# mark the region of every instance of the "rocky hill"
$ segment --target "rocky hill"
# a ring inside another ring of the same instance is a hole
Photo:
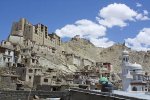
[[[77,55],[81,55],[79,56],[93,60],[98,60],[99,57],[98,57],[100,53],[103,49],[104,48],[99,48],[94,46],[89,40],[83,39],[73,39],[75,38],[71,39],[70,41],[63,43],[63,46],[66,51],[71,52]]]
[[[65,43],[63,43],[63,47],[68,51],[72,52],[83,57],[86,57],[90,59],[94,60],[98,62],[110,62],[113,66],[115,72],[120,72],[121,61],[122,57],[122,51],[125,49],[129,51],[130,55],[130,62],[135,63],[135,62],[140,64],[142,65],[144,70],[148,72],[149,70],[150,72],[150,51],[145,52],[143,51],[136,51],[132,50],[124,45],[125,44],[116,44],[108,48],[102,48],[96,47],[89,41],[85,39],[73,39]]]

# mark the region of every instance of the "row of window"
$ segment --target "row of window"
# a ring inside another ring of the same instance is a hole
[[[6,60],[6,58],[9,63],[11,60],[11,58],[9,58],[3,57],[4,63]]]
[[[44,78],[44,82],[48,83],[48,79],[46,78]],[[29,80],[33,79],[32,78],[32,76],[29,76]]]
[[[138,91],[137,87],[134,86],[132,89],[132,91]],[[144,91],[144,86],[143,88],[142,86],[142,91]],[[146,89],[145,89],[146,92],[148,90]]]
[[[34,59],[32,59],[32,63],[35,63],[36,61],[36,64],[39,62]],[[25,63],[29,62],[28,61],[28,59],[24,59]]]
[[[33,69],[29,69],[28,71],[29,73],[33,73]],[[40,69],[34,69],[36,74],[37,71],[40,71]]]

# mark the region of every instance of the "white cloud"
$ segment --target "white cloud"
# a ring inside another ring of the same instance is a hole
[[[142,21],[146,20],[149,20],[150,18],[149,17],[145,15],[140,13],[141,14],[137,14],[136,19],[139,20],[144,20]]]
[[[133,48],[131,49],[140,50],[144,50],[142,51],[150,50],[150,28],[145,28],[141,30],[135,38],[131,38],[125,39],[126,43],[127,46]]]
[[[83,19],[81,20],[79,20],[74,23],[76,24],[69,24],[60,29],[58,29],[55,31],[59,36],[64,37],[74,37],[75,35],[79,35],[84,38],[84,37],[88,38],[93,37],[97,38],[98,37],[105,36],[106,32],[106,28],[104,26],[97,24],[96,23],[89,20]]]
[[[149,12],[147,10],[143,10],[144,15],[148,15]]]
[[[76,21],[74,24],[71,24],[67,25],[60,29],[58,29],[55,31],[57,35],[61,36],[62,38],[65,37],[69,37],[71,38],[75,36],[76,35],[80,35],[81,38],[86,38],[90,40],[95,46],[102,47],[106,47],[111,46],[114,42],[108,40],[108,38],[104,38],[104,37],[106,34],[106,27],[103,26],[89,20],[83,19],[81,20]]]
[[[109,40],[108,38],[104,37],[102,38],[91,38],[90,40],[95,46],[100,47],[106,48],[112,46],[115,42]]]
[[[108,27],[117,26],[123,27],[127,25],[128,24],[124,21],[128,20],[133,21],[135,16],[137,15],[137,11],[136,13],[135,11],[131,9],[127,6],[125,4],[121,4],[113,3],[115,4],[111,4],[101,9],[99,13],[99,20],[98,20],[100,24],[104,25]]]
[[[138,13],[138,12],[132,9],[126,5],[124,4],[120,4],[114,3],[100,9],[98,16],[95,18],[97,19],[96,21],[98,22],[94,22],[90,20],[85,19],[79,20],[72,24],[68,24],[61,28],[56,30],[56,34],[63,38],[66,37],[72,38],[73,37],[77,35],[80,35],[81,38],[85,38],[90,40],[93,44],[99,47],[103,47],[105,48],[113,45],[114,43],[114,42],[110,40],[106,37],[105,38],[107,29],[106,27],[110,27],[108,28],[115,26],[124,27],[128,25],[127,21],[134,21],[134,22],[138,20],[149,20],[148,13],[148,11],[144,9],[142,13]],[[136,49],[140,50],[145,48],[146,50],[147,46],[148,45],[144,45],[144,47],[142,41],[143,40],[139,41],[139,37],[138,36],[135,38],[130,38],[126,39],[127,45]]]
[[[136,3],[137,8],[138,7],[142,7],[142,4],[138,3]]]
[[[136,11],[132,9],[126,5],[125,4],[121,4],[113,3],[115,4],[111,4],[103,8],[99,11],[98,17],[96,17],[97,21],[101,24],[105,26],[110,27],[116,26],[123,27],[127,26],[129,24],[125,21],[129,21],[144,20],[149,20],[149,19],[146,14],[148,14],[148,11],[147,13],[145,9],[143,12],[145,14],[139,13]]]

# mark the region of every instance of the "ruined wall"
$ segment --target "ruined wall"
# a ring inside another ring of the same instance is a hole
[[[73,60],[73,64],[77,66],[81,66],[81,58],[78,56],[74,56]]]
[[[87,65],[91,66],[95,63],[93,62],[88,59],[84,59],[82,60],[83,66],[89,66]]]

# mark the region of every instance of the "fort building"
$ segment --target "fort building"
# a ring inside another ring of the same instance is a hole
[[[56,33],[48,34],[48,27],[40,23],[39,23],[35,25],[33,25],[25,19],[23,18],[21,18],[18,22],[14,22],[12,26],[11,32],[11,36],[17,36],[24,37],[25,41],[26,39],[30,39],[30,40],[35,42],[37,44],[42,45],[51,46],[55,47],[61,44],[61,39],[58,35],[54,34]],[[11,38],[10,36],[9,38]]]

